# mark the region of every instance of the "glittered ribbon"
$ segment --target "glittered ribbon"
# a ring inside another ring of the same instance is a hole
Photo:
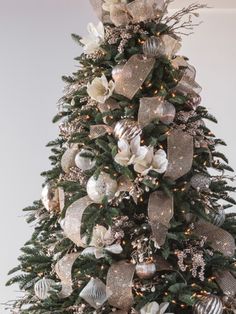
[[[181,48],[181,44],[179,40],[174,38],[171,36],[166,34],[161,36],[161,43],[162,43],[159,49],[160,49],[160,54],[163,55],[164,55],[169,58],[173,57],[179,50]]]
[[[172,130],[168,137],[167,141],[168,147],[168,167],[165,176],[172,180],[176,180],[188,173],[192,169],[193,155],[193,137],[190,135],[180,130]]]
[[[168,195],[161,191],[156,191],[151,194],[149,198],[148,209],[148,213],[149,223],[151,227],[152,231],[153,238],[157,247],[161,247],[165,242],[167,233],[170,226],[169,222],[172,218],[174,213],[173,206],[173,197],[168,196]]]
[[[218,271],[215,273],[216,281],[217,283],[225,295],[232,297],[236,297],[236,278],[228,271]]]
[[[87,207],[93,203],[94,203],[88,196],[84,196],[86,197],[81,198],[70,205],[67,210],[66,213],[63,225],[64,232],[67,237],[78,246],[80,247],[84,247],[84,244],[81,238],[81,233],[82,217]]]
[[[235,246],[235,242],[233,236],[228,232],[206,221],[202,220],[201,220],[195,224],[194,234],[195,234],[199,237],[206,237],[210,245],[215,251],[219,251],[220,252],[224,255],[229,257],[233,257],[234,256],[236,247]]]
[[[142,128],[149,124],[151,122],[157,119],[158,119],[165,124],[169,124],[172,123],[175,117],[176,111],[174,106],[170,103],[166,101],[161,97],[145,97],[140,99],[140,105],[138,115],[138,122],[141,127]]]
[[[182,77],[174,89],[175,91],[180,92],[185,95],[187,96],[187,95],[192,93],[195,92],[196,94],[200,94],[202,89],[198,83],[197,84],[195,80],[196,76],[196,71],[194,67],[190,65],[187,65],[189,66],[185,69]]]
[[[94,125],[90,126],[90,135],[89,135],[91,139],[95,139],[99,137],[101,137],[108,133],[110,133],[110,135],[113,131],[113,127],[107,125],[103,125],[104,124],[100,125]]]
[[[60,299],[61,298],[66,298],[70,296],[73,291],[72,271],[73,264],[80,254],[78,253],[72,253],[66,255],[56,263],[55,268],[56,273],[59,278],[61,281],[62,288],[59,294]]]
[[[135,95],[144,82],[151,71],[155,63],[155,58],[147,58],[142,55],[133,55],[127,62],[124,66],[122,70],[120,71],[119,75],[115,77],[115,89],[116,93],[124,96],[128,98],[128,99],[132,99]]]
[[[105,23],[108,23],[110,20],[108,12],[105,12],[102,7],[102,6],[104,2],[104,0],[89,0],[96,14],[99,19],[100,20]]]
[[[133,278],[135,271],[135,265],[128,263],[124,261],[120,261],[122,262],[115,263],[109,268],[107,276],[107,282],[106,286],[111,295],[108,300],[110,305],[122,310],[127,311],[130,309],[133,303],[133,299],[132,288]]]

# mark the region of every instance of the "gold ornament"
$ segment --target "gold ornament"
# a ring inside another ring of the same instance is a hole
[[[212,295],[202,297],[198,302],[197,301],[193,307],[193,313],[196,314],[222,314],[223,312],[223,306],[222,302],[218,296]]]
[[[112,200],[116,193],[118,188],[118,184],[116,180],[112,179],[110,175],[104,172],[101,172],[97,179],[93,176],[88,180],[87,187],[87,191],[88,195],[93,202],[98,203],[102,203],[103,198],[106,196],[108,200]]]
[[[138,263],[136,266],[136,272],[137,276],[141,279],[152,279],[155,274],[157,270],[156,265],[154,263],[148,262],[144,262],[142,263]]]
[[[114,136],[118,139],[126,139],[124,140],[130,141],[134,138],[142,133],[142,131],[138,123],[138,122],[135,121],[130,119],[123,119],[116,123],[114,130]]]

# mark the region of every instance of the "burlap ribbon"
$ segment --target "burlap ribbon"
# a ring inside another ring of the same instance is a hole
[[[67,255],[66,255],[56,263],[55,268],[55,270],[57,275],[61,281],[62,288],[59,294],[60,299],[61,298],[66,298],[70,296],[73,291],[72,271],[72,268],[75,261],[79,256],[81,254],[77,253],[72,253]]]
[[[142,55],[132,55],[131,57],[124,66],[122,70],[120,71],[119,75],[116,75],[115,80],[115,89],[116,93],[124,96],[128,98],[128,99],[132,99],[135,95],[144,82],[151,71],[155,63],[155,58],[147,58]]]
[[[138,115],[138,122],[141,127],[142,128],[149,124],[151,122],[157,119],[158,119],[165,124],[169,124],[173,122],[175,115],[176,111],[174,106],[170,103],[166,101],[161,97],[145,97],[140,99],[140,105]]]
[[[188,173],[192,169],[193,155],[193,137],[190,135],[180,130],[172,130],[168,137],[167,141],[168,147],[168,167],[165,176],[173,180],[176,180]]]
[[[111,295],[108,300],[110,305],[122,310],[127,311],[130,309],[133,303],[133,299],[132,288],[133,278],[135,271],[135,265],[128,263],[124,261],[122,261],[113,264],[108,271],[107,278],[107,283],[106,285],[108,290]]]
[[[216,281],[217,283],[225,295],[232,297],[236,297],[236,278],[228,271],[218,271],[215,273]]]
[[[88,206],[94,203],[88,196],[79,199],[69,206],[66,212],[66,213],[63,225],[63,229],[66,236],[79,247],[84,247],[85,244],[83,242],[81,236],[82,217],[84,213],[84,212]]]
[[[163,244],[164,245],[170,224],[169,223],[172,218],[174,213],[173,206],[173,197],[168,196],[168,195],[161,191],[156,191],[151,194],[149,199],[148,208],[148,213],[149,223],[151,227],[152,231],[153,238],[156,246],[160,248]]]
[[[228,232],[206,221],[202,220],[201,220],[196,223],[195,224],[194,234],[195,234],[199,237],[206,237],[210,245],[215,251],[219,251],[220,252],[224,255],[229,257],[233,257],[234,256],[236,247],[235,246],[235,241],[232,235]]]

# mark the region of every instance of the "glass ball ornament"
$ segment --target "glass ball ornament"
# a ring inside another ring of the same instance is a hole
[[[196,314],[222,314],[223,312],[223,304],[221,300],[218,296],[214,295],[208,295],[203,297],[193,305],[193,313]]]
[[[94,159],[94,154],[90,151],[85,149],[81,149],[77,154],[75,157],[75,163],[78,168],[83,171],[91,170],[94,166],[95,166],[96,162]],[[87,156],[84,156],[85,155]],[[92,157],[89,157],[90,156]]]
[[[188,98],[186,102],[187,107],[191,109],[196,110],[199,105],[200,105],[201,101],[201,96],[198,94],[194,92],[190,94],[188,94]]]
[[[211,178],[208,176],[204,174],[199,174],[201,173],[197,174],[196,174],[192,177],[190,182],[192,187],[198,191],[203,191],[208,190],[211,183]]]
[[[163,47],[163,43],[160,37],[152,36],[145,41],[143,45],[143,52],[146,56],[151,57],[157,57],[161,55],[162,55]]]
[[[211,223],[216,226],[220,227],[224,224],[226,217],[225,212],[223,208],[223,207],[220,206],[217,211],[215,211],[211,212],[210,216],[211,220]]]
[[[124,119],[117,122],[114,129],[114,133],[113,131],[115,137],[120,140],[120,139],[124,139],[128,141],[130,141],[134,138],[142,133],[142,130],[137,121],[130,119]]]
[[[119,80],[120,74],[121,74],[124,67],[125,63],[121,63],[113,67],[112,72],[112,77],[115,82],[118,78]]]
[[[43,300],[47,299],[50,295],[49,293],[53,285],[55,285],[55,282],[53,280],[44,278],[37,281],[34,286],[34,290],[35,294],[38,299]]]
[[[154,263],[146,262],[142,262],[144,263],[139,263],[137,264],[135,269],[137,276],[141,279],[152,279],[155,274],[157,270],[156,265]]]
[[[41,198],[43,204],[47,211],[53,211],[58,209],[60,205],[59,193],[59,189],[54,186],[53,183],[47,183],[44,187],[42,191]]]
[[[118,184],[116,180],[112,179],[110,175],[108,173],[102,172],[101,172],[97,179],[93,176],[88,180],[87,185],[87,193],[90,198],[96,203],[102,203],[102,201],[105,196],[107,197],[109,201],[112,200],[116,193],[118,188]]]

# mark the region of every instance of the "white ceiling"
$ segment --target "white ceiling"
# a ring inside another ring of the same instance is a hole
[[[236,0],[200,0],[197,2],[205,4],[213,8],[220,9],[236,9]],[[176,9],[183,8],[183,7],[195,2],[197,1],[185,0],[174,0],[174,1],[170,6],[171,9]]]

